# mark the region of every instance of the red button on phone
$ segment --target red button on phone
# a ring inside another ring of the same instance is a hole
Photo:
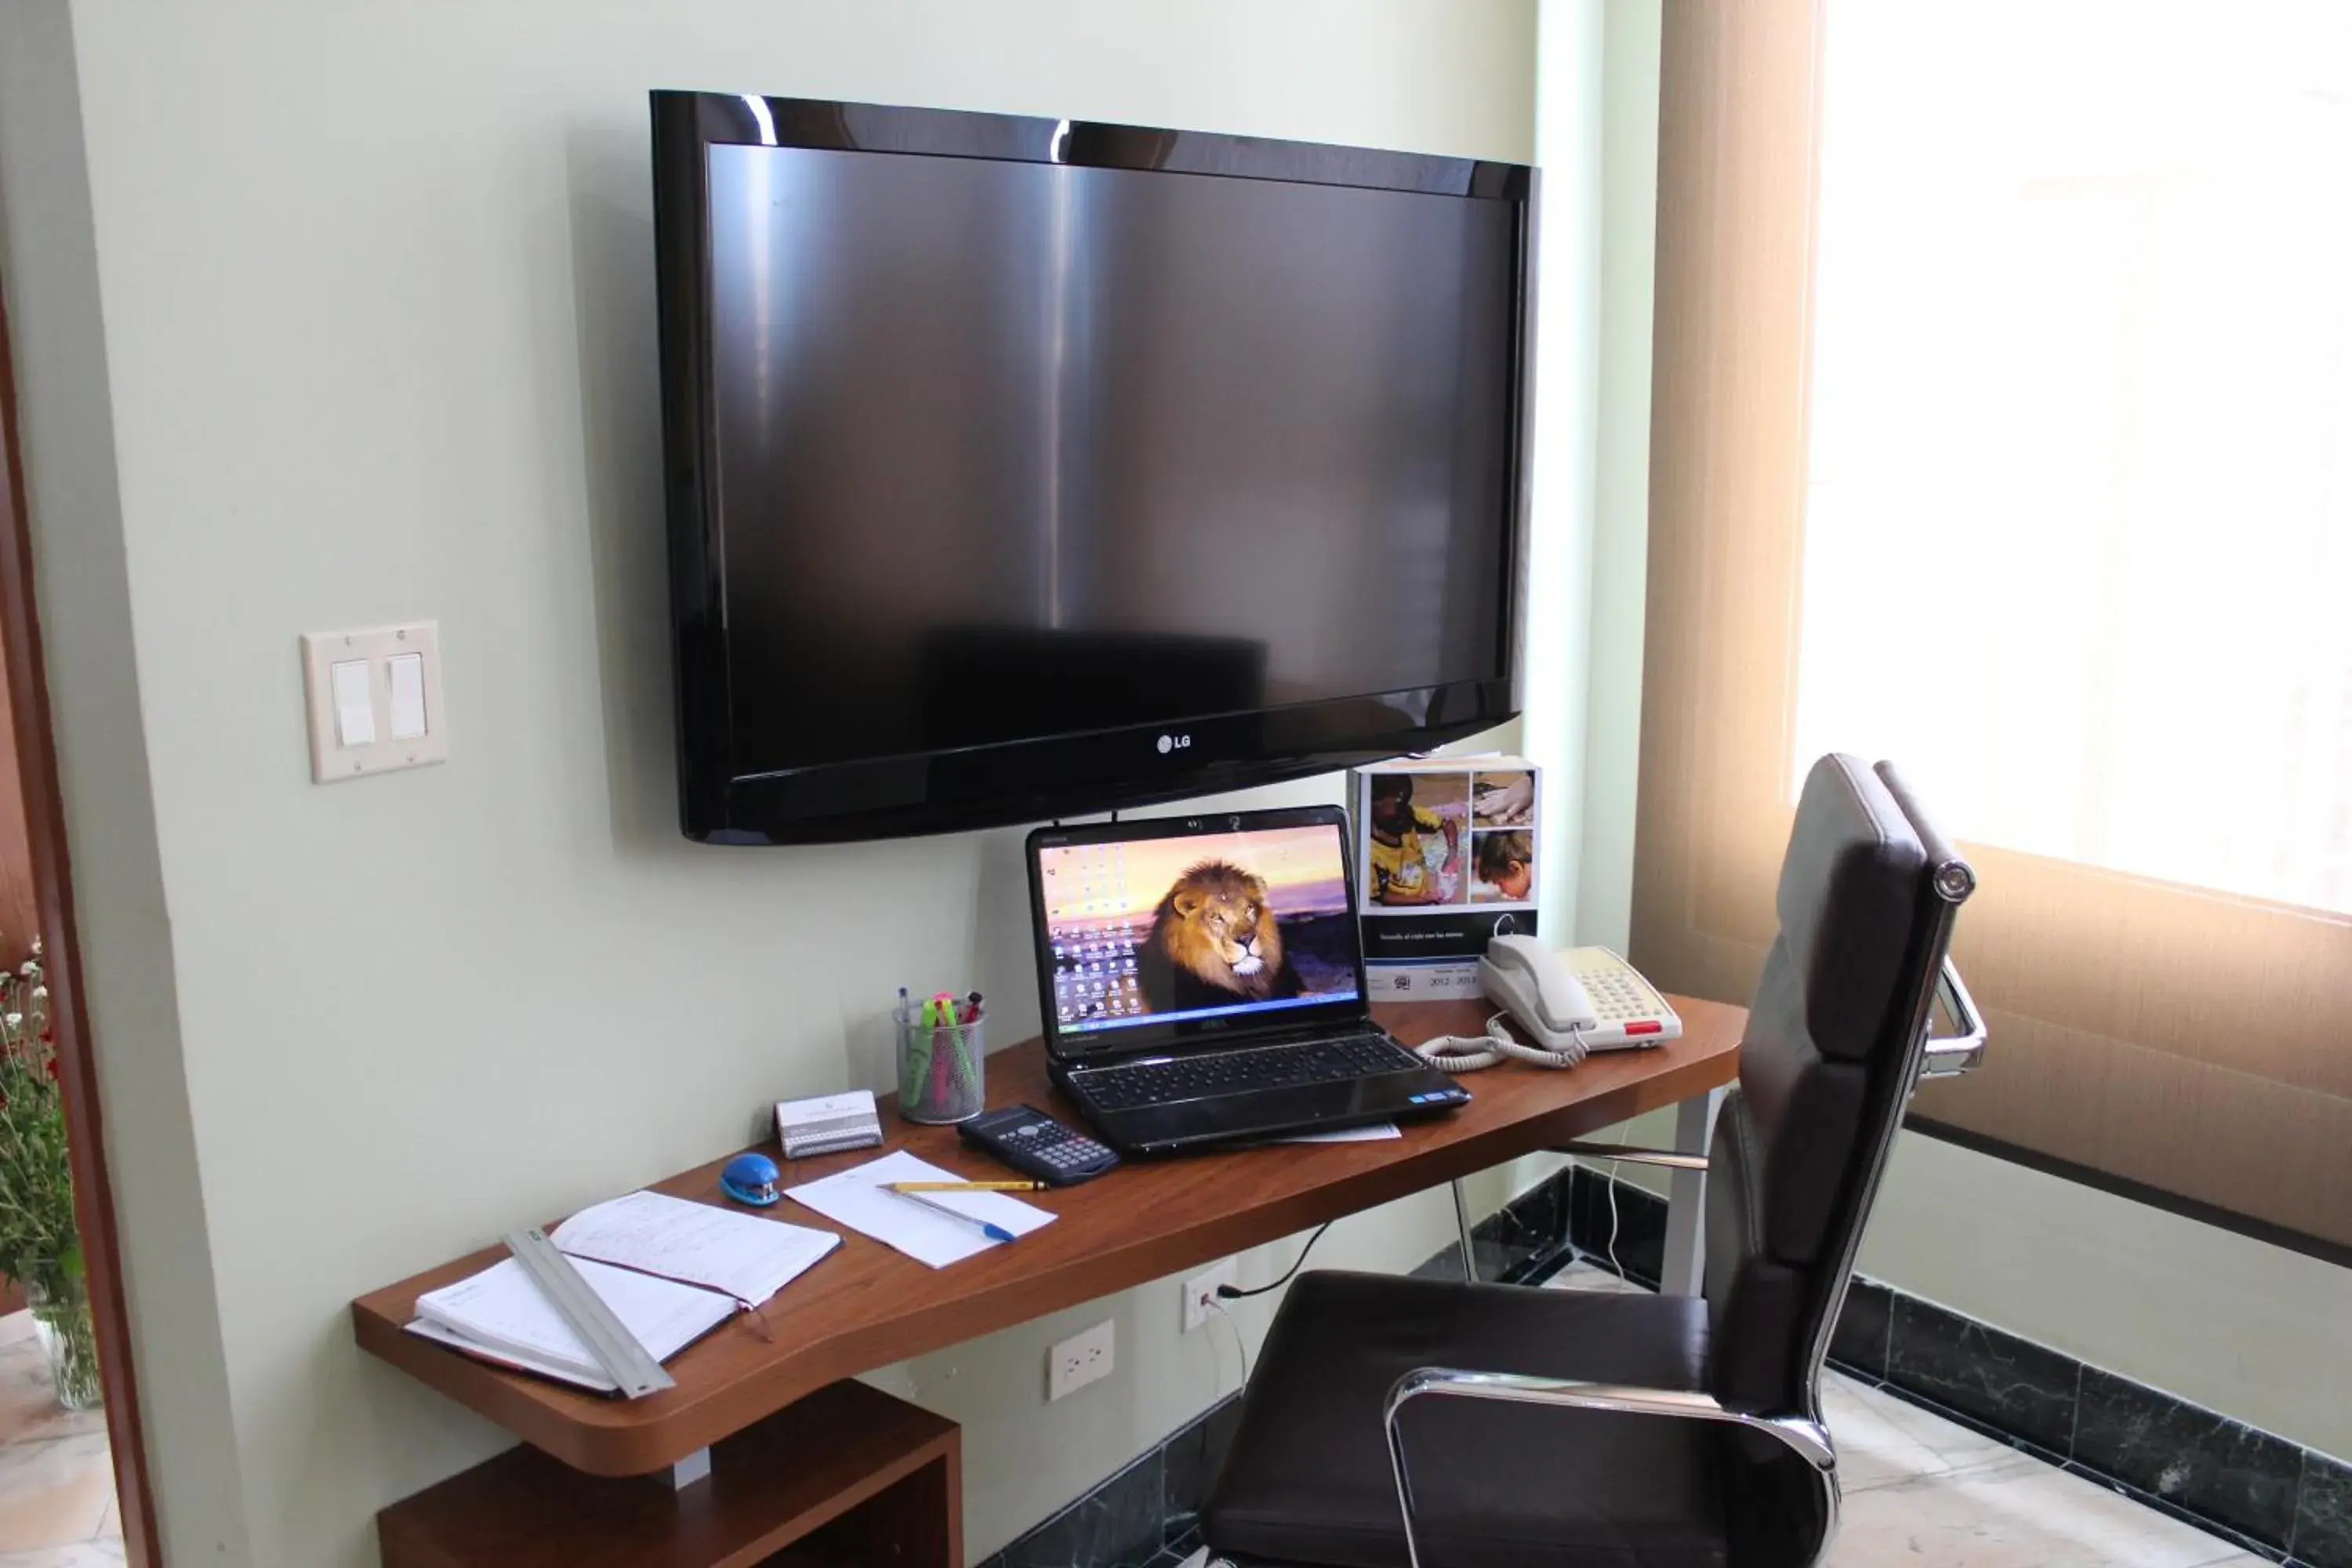
[[[1624,1032],[1630,1036],[1662,1032],[1662,1024],[1656,1021],[1636,1021],[1624,1024]]]

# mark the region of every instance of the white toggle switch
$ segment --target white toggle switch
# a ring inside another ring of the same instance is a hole
[[[426,733],[427,725],[422,654],[410,653],[393,656],[388,662],[391,700],[390,734],[396,740],[416,739]]]
[[[414,621],[344,631],[303,634],[300,639],[312,781],[335,783],[396,770],[429,766],[447,760],[449,716],[444,698],[436,623]]]
[[[376,741],[367,660],[334,662],[331,674],[339,745],[345,748],[371,745]]]

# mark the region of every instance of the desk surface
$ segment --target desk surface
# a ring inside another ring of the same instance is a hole
[[[501,1246],[481,1250],[354,1300],[355,1331],[360,1345],[579,1469],[605,1476],[654,1472],[834,1382],[1190,1268],[1445,1182],[1724,1085],[1736,1075],[1742,1009],[1675,996],[1685,1037],[1652,1050],[1607,1053],[1561,1073],[1509,1064],[1465,1078],[1475,1098],[1452,1117],[1405,1126],[1402,1139],[1322,1146],[1282,1145],[1129,1164],[1087,1184],[1029,1195],[1061,1219],[1024,1239],[938,1271],[846,1229],[842,1247],[775,1297],[761,1312],[769,1337],[741,1315],[669,1363],[677,1387],[636,1401],[614,1400],[499,1368],[404,1331],[418,1295],[481,1269],[505,1255]],[[1042,1045],[1034,1040],[988,1058],[989,1105],[1031,1102],[1075,1124],[1079,1115],[1048,1083]],[[885,1107],[886,1144],[980,1179],[1005,1173],[960,1142],[953,1128],[908,1125]],[[1381,1005],[1379,1019],[1407,1042],[1483,1029],[1485,1005],[1462,1002]],[[786,1163],[784,1180],[793,1185],[877,1157],[874,1149]],[[662,1192],[715,1202],[720,1159],[656,1184]],[[787,1201],[768,1211],[787,1221],[840,1229]]]

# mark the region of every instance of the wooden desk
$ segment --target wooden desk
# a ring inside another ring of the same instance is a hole
[[[1288,1145],[1134,1163],[1087,1184],[1033,1195],[1062,1218],[1020,1242],[936,1271],[859,1234],[845,1231],[843,1247],[774,1299],[763,1311],[771,1338],[740,1317],[669,1363],[677,1387],[640,1400],[618,1401],[495,1367],[404,1331],[418,1295],[478,1271],[505,1255],[488,1247],[356,1300],[352,1310],[360,1345],[579,1470],[614,1478],[658,1471],[839,1380],[1196,1266],[1475,1172],[1726,1085],[1736,1074],[1742,1009],[1675,996],[1685,1036],[1660,1048],[1599,1055],[1566,1072],[1507,1065],[1466,1078],[1474,1100],[1449,1118],[1406,1126],[1401,1140],[1317,1146]],[[1041,1044],[1033,1041],[988,1058],[989,1104],[1033,1103],[1075,1123],[1078,1113],[1048,1085]],[[1381,1005],[1379,1018],[1406,1041],[1482,1030],[1487,1007],[1465,1002]],[[885,1108],[886,1145],[978,1177],[996,1169],[960,1142],[953,1129],[907,1124]],[[660,1191],[716,1202],[720,1159],[657,1184]],[[788,1163],[787,1183],[806,1181],[876,1157],[872,1150]],[[797,1223],[823,1223],[787,1201],[772,1212]]]

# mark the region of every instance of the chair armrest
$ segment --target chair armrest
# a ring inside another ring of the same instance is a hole
[[[1702,1172],[1709,1169],[1709,1157],[1706,1154],[1652,1149],[1637,1146],[1578,1141],[1548,1147],[1547,1152],[1566,1154]]]
[[[1405,1404],[1423,1396],[1454,1396],[1608,1411],[1632,1415],[1713,1421],[1740,1426],[1770,1436],[1805,1459],[1822,1489],[1825,1507],[1833,1530],[1836,1512],[1835,1452],[1828,1432],[1820,1423],[1797,1417],[1768,1417],[1729,1410],[1706,1393],[1426,1366],[1406,1373],[1391,1389],[1384,1409],[1384,1428],[1400,1503],[1410,1568],[1422,1568],[1413,1527],[1414,1508],[1397,1420]]]
[[[1711,1394],[1697,1391],[1652,1389],[1632,1385],[1430,1367],[1409,1372],[1393,1385],[1386,1402],[1385,1419],[1393,1436],[1397,1414],[1417,1396],[1442,1395],[1537,1404],[1726,1423],[1765,1433],[1794,1450],[1824,1473],[1835,1468],[1835,1453],[1825,1426],[1799,1417],[1769,1417],[1727,1409]]]
[[[1921,1080],[1958,1076],[1973,1070],[1983,1059],[1989,1031],[1956,966],[1948,957],[1943,963],[1938,992],[1960,1032],[1952,1036],[1928,1036],[1917,1077]]]

